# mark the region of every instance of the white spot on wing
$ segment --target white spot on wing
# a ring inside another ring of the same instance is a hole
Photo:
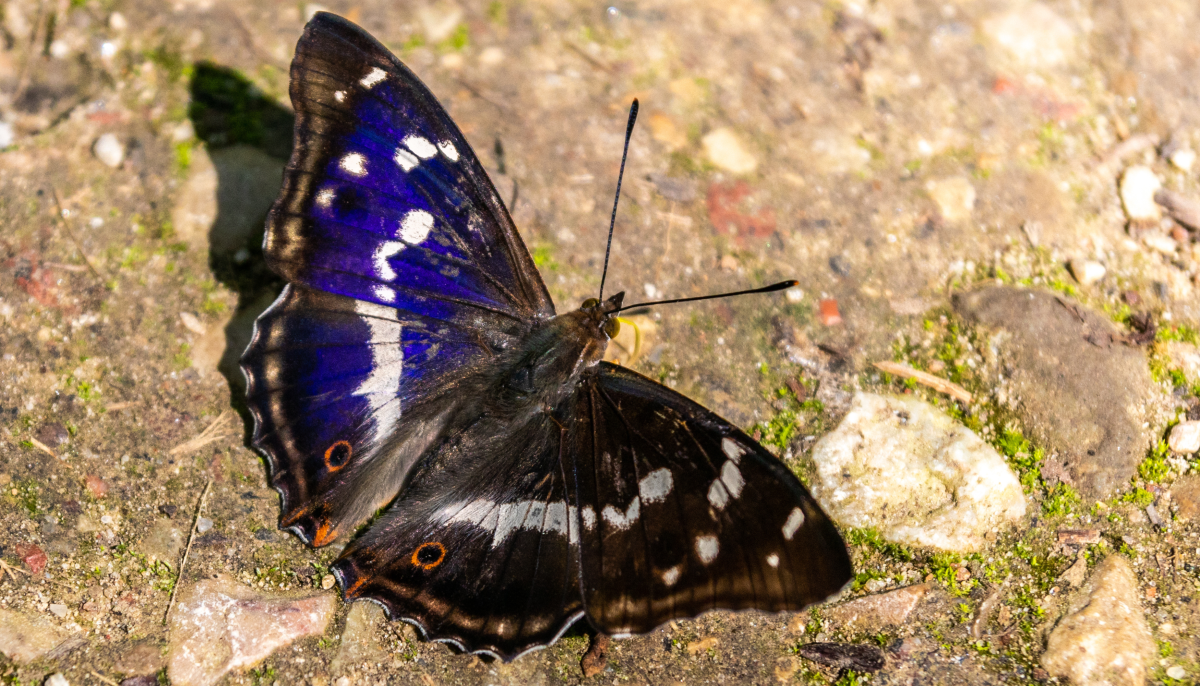
[[[710,564],[717,556],[719,552],[719,544],[718,539],[714,536],[698,536],[695,541],[695,548],[697,555],[703,564]]]
[[[739,497],[745,483],[744,479],[733,460],[729,460],[724,463],[721,472],[721,481],[725,486],[730,496],[735,499]]]
[[[315,199],[315,204],[321,207],[329,207],[333,202],[335,195],[334,190],[330,188],[324,188],[317,193]]]
[[[434,218],[430,213],[423,210],[411,210],[401,221],[401,226],[398,236],[404,242],[410,244],[419,244],[427,238],[434,225]]]
[[[345,91],[335,91],[334,96],[335,100],[340,103],[345,101]]]
[[[369,73],[360,80],[360,83],[364,88],[369,89],[386,78],[386,72],[377,67],[373,67]]]
[[[419,159],[410,152],[402,148],[397,148],[394,157],[394,161],[407,173],[419,165]]]
[[[404,139],[404,144],[415,154],[422,159],[429,159],[436,155],[438,150],[430,141],[420,136],[410,136]]]
[[[786,540],[792,540],[795,533],[803,524],[805,520],[805,516],[801,509],[797,507],[792,510],[782,528],[782,532]]]
[[[645,477],[639,481],[639,494],[642,500],[647,503],[652,503],[666,498],[673,488],[673,480],[670,472],[666,467],[651,472]]]
[[[545,533],[557,533],[568,537],[573,544],[579,539],[571,527],[568,517],[571,511],[564,501],[549,502],[530,500],[499,504],[489,500],[479,499],[463,505],[448,519],[447,523],[468,522],[493,533],[491,547],[495,548],[503,544],[510,535],[519,530],[538,531]]]
[[[741,456],[747,453],[747,450],[742,446],[730,438],[727,437],[722,439],[722,449],[729,459],[735,463],[739,462]]]
[[[590,530],[594,528],[596,521],[596,516],[592,506],[585,506],[581,512],[583,524],[586,528]]]
[[[673,587],[680,577],[681,570],[681,566],[677,565],[665,570],[661,574],[662,583],[668,587]]]
[[[366,165],[366,159],[361,153],[353,152],[347,154],[340,159],[339,166],[346,172],[356,176],[363,176],[367,174]]]
[[[374,252],[373,257],[374,266],[377,274],[385,280],[390,281],[395,279],[397,275],[387,260],[394,256],[404,249],[404,244],[396,241],[385,241],[378,246]]]
[[[447,140],[439,143],[438,147],[442,154],[451,161],[455,162],[459,160],[459,154],[452,142]]]
[[[773,568],[777,568],[779,563],[779,556],[773,552],[766,557],[766,562]]]
[[[623,513],[612,505],[605,506],[601,514],[605,521],[615,528],[622,530],[628,529],[640,516],[640,497],[634,497],[627,510]]]
[[[713,507],[719,510],[723,510],[728,503],[730,496],[719,478],[713,481],[709,488],[707,496],[708,500]]]
[[[355,311],[369,328],[372,357],[371,372],[352,393],[356,396],[365,396],[371,411],[374,438],[377,442],[392,432],[400,417],[401,407],[397,398],[403,373],[403,351],[401,343],[402,326],[396,318],[396,310],[364,301],[355,301]],[[374,290],[376,297],[389,302],[395,300],[395,292],[386,286],[376,285]]]

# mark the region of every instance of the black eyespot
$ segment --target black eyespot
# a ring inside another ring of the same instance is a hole
[[[352,446],[346,441],[338,441],[330,446],[325,453],[325,461],[328,467],[333,470],[341,469],[349,460],[352,454]]]
[[[419,546],[413,553],[411,561],[414,566],[418,566],[426,570],[432,569],[442,563],[446,555],[446,548],[440,542],[426,542]]]

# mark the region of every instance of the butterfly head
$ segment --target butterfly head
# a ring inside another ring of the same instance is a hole
[[[615,337],[619,330],[619,321],[615,315],[621,309],[624,293],[623,291],[603,301],[596,298],[589,298],[582,303],[580,310],[596,322],[599,328],[604,331],[605,335],[610,339]]]

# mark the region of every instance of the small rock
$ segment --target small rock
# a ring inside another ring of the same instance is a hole
[[[1173,427],[1168,439],[1168,445],[1172,452],[1179,454],[1188,454],[1200,451],[1200,421],[1187,420],[1180,423]]]
[[[52,622],[43,617],[31,617],[8,609],[0,608],[0,651],[11,660],[19,664],[27,664],[39,658],[61,643],[65,636]]]
[[[124,679],[120,682],[120,686],[158,686],[159,682],[156,674],[149,674],[147,675],[137,676]]]
[[[321,582],[321,588],[327,590],[333,587],[336,582],[336,577],[331,574],[327,574],[322,577]]]
[[[172,684],[180,686],[209,686],[216,683],[227,672],[257,663],[279,648],[305,636],[323,633],[333,616],[336,600],[332,594],[298,597],[284,597],[264,595],[228,579],[213,579],[199,582],[181,591],[170,619],[170,646],[167,659],[168,676]]]
[[[190,331],[198,335],[203,335],[207,332],[207,328],[200,319],[190,312],[179,312],[180,320],[184,327]]]
[[[592,635],[589,648],[581,660],[581,669],[585,678],[589,678],[598,674],[606,669],[608,654],[612,639],[606,634],[597,632]]]
[[[1172,153],[1169,158],[1172,165],[1185,172],[1190,172],[1196,160],[1196,152],[1188,148],[1179,148]]]
[[[107,494],[109,487],[107,483],[99,475],[93,474],[87,474],[85,477],[85,484],[88,491],[94,498],[102,498]]]
[[[912,611],[931,589],[931,583],[922,583],[879,594],[862,597],[835,606],[823,608],[822,614],[834,623],[839,629],[872,633],[887,627],[904,625]]]
[[[377,603],[359,601],[353,604],[347,616],[337,653],[330,666],[332,672],[337,673],[360,666],[364,663],[379,661],[384,656],[384,651],[377,638],[379,625],[386,619],[383,610]]]
[[[1089,286],[1098,282],[1106,275],[1106,268],[1100,263],[1095,261],[1076,258],[1070,261],[1069,266],[1072,274],[1081,285]]]
[[[110,133],[107,133],[100,136],[93,145],[93,153],[102,163],[111,168],[118,168],[122,163],[125,156],[125,150],[123,145],[115,135]]]
[[[1021,66],[1032,68],[1058,67],[1067,64],[1076,51],[1076,33],[1071,24],[1041,1],[1021,5],[1016,9],[984,20],[982,24],[984,34],[992,41],[1001,47]]]
[[[976,202],[976,191],[967,178],[960,176],[936,180],[931,180],[926,183],[926,190],[937,206],[941,217],[949,222],[957,222],[966,220],[970,218]]]
[[[417,12],[425,37],[429,43],[439,43],[451,36],[463,18],[463,10],[455,4],[443,1],[421,7]]]
[[[1144,684],[1147,676],[1147,660],[1154,654],[1155,645],[1141,607],[1137,601],[1138,585],[1134,570],[1126,559],[1118,553],[1107,556],[1096,568],[1086,586],[1072,604],[1068,614],[1062,619],[1049,636],[1041,663],[1051,675],[1065,677],[1075,684],[1127,684],[1131,686]]]
[[[802,657],[836,669],[850,669],[860,673],[869,673],[876,672],[884,666],[885,660],[881,649],[876,646],[867,644],[823,643],[809,643],[798,646],[797,653]]]
[[[46,423],[41,426],[38,431],[36,437],[42,443],[52,448],[67,444],[70,439],[70,435],[66,427],[58,423]]]
[[[969,552],[985,547],[988,532],[1024,517],[1026,506],[1021,484],[1001,456],[975,434],[932,406],[916,398],[888,396],[858,392],[854,395],[851,407],[841,423],[814,446],[812,458],[817,471],[812,493],[831,516],[843,526],[876,527],[888,541],[940,550]]]
[[[184,536],[182,531],[172,525],[171,520],[158,520],[142,540],[139,547],[141,552],[151,561],[156,560],[161,561],[174,568],[177,563],[184,544]]]
[[[51,613],[60,618],[65,618],[70,610],[67,605],[60,603],[51,603],[48,608]]]
[[[38,545],[30,543],[20,543],[15,546],[18,556],[34,575],[40,575],[45,568],[48,561],[47,555]]]
[[[113,668],[118,672],[129,675],[149,675],[153,677],[165,664],[162,647],[157,643],[150,640],[145,640],[118,654]]]
[[[1185,668],[1179,665],[1174,665],[1166,670],[1166,674],[1169,678],[1179,680],[1183,679],[1187,673]]]
[[[1085,556],[1081,554],[1077,558],[1075,562],[1059,578],[1071,586],[1077,588],[1082,586],[1086,578],[1088,569],[1087,561]]]
[[[203,534],[213,528],[214,523],[212,519],[205,517],[199,517],[196,523],[196,531]]]
[[[120,32],[125,30],[128,26],[128,21],[121,12],[113,12],[109,17],[109,28],[114,31]]]
[[[1154,200],[1154,195],[1161,187],[1161,182],[1150,168],[1139,165],[1127,167],[1120,181],[1120,194],[1127,217],[1131,222],[1144,226],[1158,223],[1161,219],[1161,208]]]
[[[1171,500],[1174,503],[1176,518],[1182,522],[1186,522],[1197,519],[1200,515],[1200,475],[1189,474],[1181,477],[1175,481],[1170,490]]]
[[[47,677],[43,682],[44,686],[70,686],[69,682],[63,673],[57,672]]]
[[[1178,248],[1178,242],[1171,237],[1162,234],[1154,233],[1150,233],[1142,236],[1142,241],[1146,246],[1159,253],[1165,255],[1174,255]]]
[[[178,510],[178,506],[171,504],[163,504],[158,507],[159,512],[170,518],[174,516]]]
[[[818,304],[818,321],[824,326],[833,326],[841,324],[843,320],[840,314],[837,299],[821,299]]]
[[[15,135],[14,130],[11,124],[7,122],[0,121],[0,150],[4,149],[12,145],[15,140]]]
[[[478,58],[481,65],[487,67],[495,66],[503,62],[505,58],[505,54],[503,50],[496,46],[489,46],[480,53]]]
[[[705,135],[701,141],[707,159],[719,168],[734,174],[750,174],[757,169],[758,162],[755,156],[748,150],[735,132],[731,128],[723,127],[714,130]]]

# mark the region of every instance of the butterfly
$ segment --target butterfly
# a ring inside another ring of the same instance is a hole
[[[317,13],[303,31],[291,69],[290,93],[296,112],[295,143],[281,191],[268,216],[263,250],[269,267],[289,283],[261,316],[241,361],[255,427],[252,442],[268,461],[270,481],[281,495],[280,525],[313,547],[350,540],[331,567],[347,598],[381,603],[390,617],[414,624],[425,638],[507,660],[552,643],[582,617],[594,630],[618,637],[647,632],[668,621],[718,609],[800,610],[839,591],[853,575],[846,547],[833,524],[789,469],[746,434],[697,403],[628,369],[601,361],[624,297],[594,298],[560,316],[496,189],[458,128],[420,80],[366,31],[333,14]]]

